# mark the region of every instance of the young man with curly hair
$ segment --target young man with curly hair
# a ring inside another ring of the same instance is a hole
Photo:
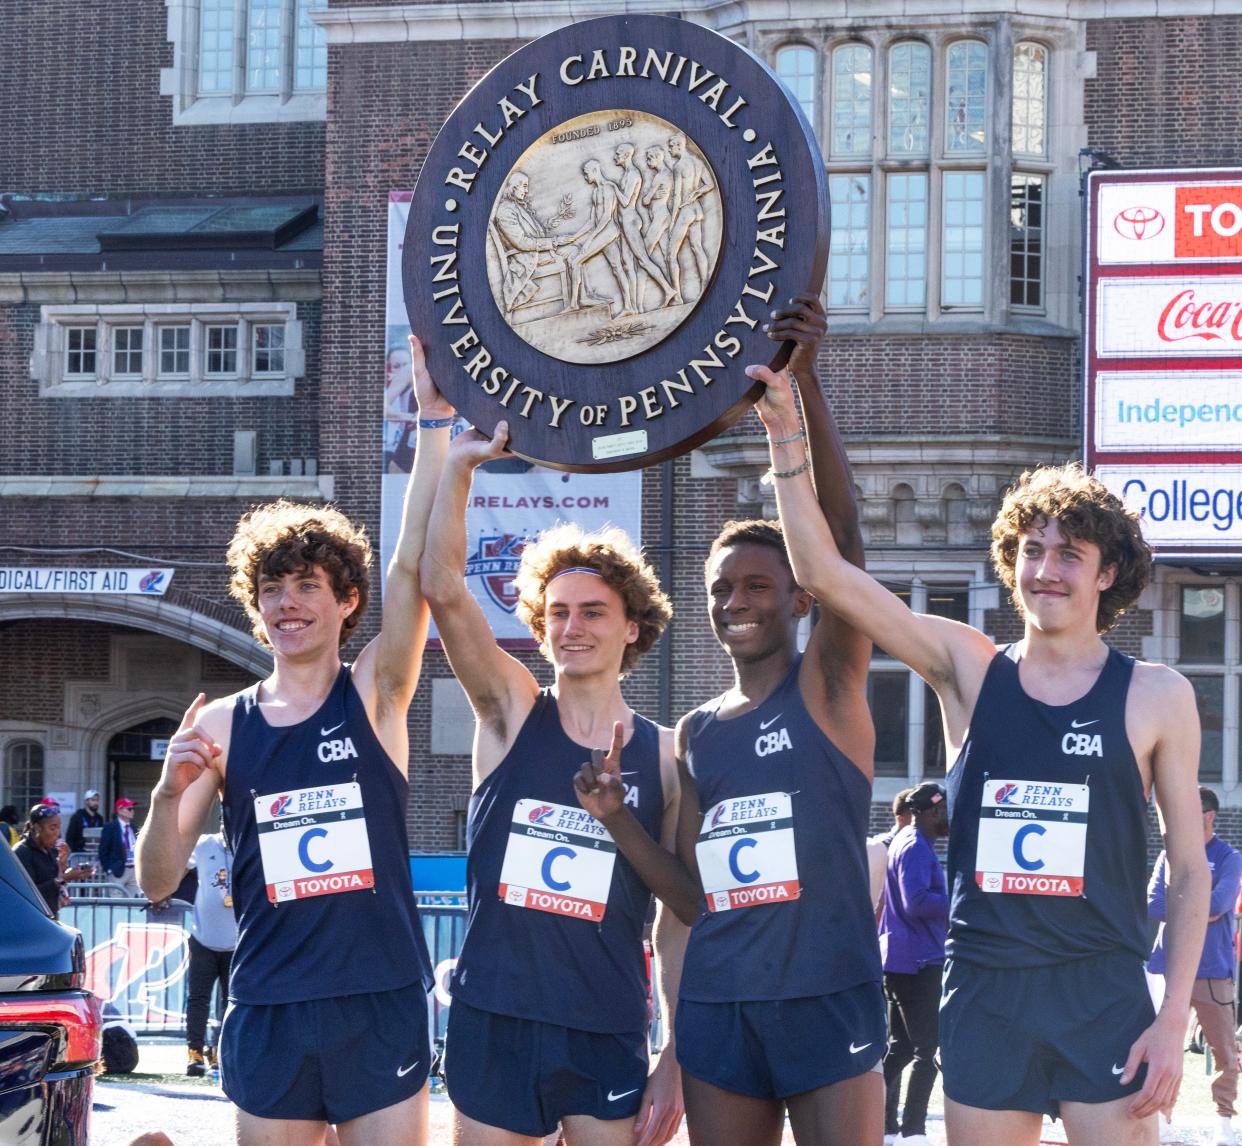
[[[431,969],[407,871],[408,708],[418,681],[429,618],[418,578],[426,525],[454,414],[426,372],[420,344],[411,339],[420,422],[415,467],[406,492],[400,536],[386,576],[381,630],[348,665],[340,651],[367,607],[370,546],[364,532],[335,509],[279,501],[243,516],[228,551],[232,590],[251,618],[256,638],[273,652],[273,672],[256,686],[209,703],[199,694],[172,738],[138,851],[139,879],[155,901],[174,890],[216,795],[222,798],[225,830],[235,855],[232,892],[240,928],[220,1046],[223,1089],[238,1107],[237,1140],[245,1146],[320,1144],[330,1123],[346,1146],[425,1143],[430,1056],[426,1004]]]
[[[796,411],[787,377],[751,366],[768,390],[757,406],[769,436],[781,519],[800,523],[787,537],[795,575],[818,600],[920,674],[939,694],[950,758],[950,927],[940,1017],[947,1128],[953,1146],[1034,1146],[1044,1113],[1061,1116],[1071,1145],[1155,1144],[1157,1111],[1171,1109],[1181,1080],[1183,1037],[1209,905],[1197,788],[1199,724],[1192,686],[1172,669],[1124,656],[1101,639],[1146,584],[1151,560],[1137,520],[1112,493],[1076,466],[1042,468],[1024,475],[1006,498],[993,528],[993,561],[1024,622],[1023,639],[1003,648],[967,624],[916,613],[840,554],[805,472]],[[1153,790],[1164,830],[1170,874],[1167,929],[1168,991],[1158,1016],[1153,1012],[1144,980],[1147,801]]]
[[[568,1146],[659,1146],[673,1135],[682,1115],[681,1082],[671,1041],[648,1074],[648,1006],[643,934],[653,889],[675,901],[677,914],[690,919],[695,903],[687,881],[672,892],[642,878],[653,855],[674,847],[679,794],[671,733],[632,711],[619,682],[662,633],[672,612],[652,570],[627,536],[614,528],[586,534],[574,524],[555,527],[524,548],[518,575],[519,611],[553,669],[553,684],[543,688],[526,666],[500,649],[481,609],[465,586],[466,509],[473,469],[503,453],[508,426],[501,421],[490,440],[472,429],[458,436],[449,452],[432,516],[422,579],[445,651],[476,715],[471,796],[467,830],[469,911],[465,938],[451,984],[453,998],[445,1049],[445,1079],[457,1113],[458,1146],[512,1146],[538,1142],[560,1125]],[[665,1016],[672,1014],[686,927],[661,904],[655,920],[654,945]]]

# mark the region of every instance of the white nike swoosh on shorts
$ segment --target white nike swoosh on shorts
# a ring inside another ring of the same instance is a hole
[[[403,1077],[420,1065],[421,1059],[404,1068],[398,1068],[396,1072],[397,1077]]]
[[[861,1045],[856,1045],[851,1042],[849,1050],[851,1054],[859,1053],[872,1045],[872,1041]]]
[[[616,1095],[610,1090],[607,1096],[607,1101],[612,1102],[617,1101],[630,1095],[636,1093],[639,1088],[634,1088]]]

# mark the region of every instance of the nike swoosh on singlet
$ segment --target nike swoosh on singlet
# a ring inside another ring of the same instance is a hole
[[[1099,722],[1099,718],[1093,720],[1084,722],[1079,722],[1075,720],[1071,720],[1071,729],[1079,729],[1084,728]]]
[[[398,1068],[396,1072],[397,1077],[403,1077],[412,1071],[420,1064],[421,1059],[416,1061],[408,1067],[402,1068]]]
[[[321,736],[327,736],[337,729],[341,728],[345,722],[344,720],[336,725],[326,729],[321,728]]]
[[[784,714],[782,713],[765,722],[761,722],[759,726],[761,730],[765,730],[779,719]]]
[[[1111,1069],[1112,1074],[1116,1076],[1121,1076],[1124,1072],[1124,1066],[1118,1066],[1114,1065]]]
[[[637,1092],[638,1088],[634,1088],[616,1095],[610,1090],[607,1096],[607,1101],[611,1102],[616,1101],[633,1094]]]

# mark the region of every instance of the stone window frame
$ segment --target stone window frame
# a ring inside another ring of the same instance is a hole
[[[23,821],[33,806],[47,792],[47,747],[42,738],[25,733],[18,733],[4,740],[2,746],[3,776],[3,802],[16,804]],[[29,785],[28,794],[37,792],[37,795],[23,805],[14,798],[13,777],[15,766],[14,756],[17,749],[38,749],[38,785]]]
[[[937,587],[968,590],[968,623],[983,632],[987,610],[996,608],[999,593],[995,582],[991,581],[986,563],[978,560],[923,562],[910,563],[894,560],[885,555],[884,559],[868,561],[868,572],[886,586],[898,585],[910,588],[910,608],[917,613],[926,611],[928,591]],[[897,781],[888,797],[877,791],[876,799],[890,798],[901,788],[916,784],[924,778],[924,726],[928,720],[940,720],[939,712],[927,704],[926,682],[903,662],[890,658],[882,650],[876,649],[867,674],[906,674],[906,773],[904,777],[889,771],[877,772],[876,780]],[[877,768],[884,762],[877,760]]]
[[[319,121],[326,121],[327,103],[326,81],[324,88],[297,88],[297,76],[305,71],[304,53],[299,51],[298,37],[303,25],[304,5],[297,0],[282,0],[280,90],[259,92],[247,90],[246,46],[248,22],[248,0],[235,0],[233,70],[232,89],[221,93],[199,91],[199,48],[201,29],[201,0],[165,0],[167,19],[167,37],[173,48],[173,65],[160,71],[160,94],[172,99],[172,121],[174,126]],[[319,38],[326,59],[327,43],[318,21],[312,16],[310,22]],[[326,11],[327,0],[323,0],[323,7],[314,11]]]
[[[1144,638],[1143,657],[1170,665],[1189,678],[1220,677],[1223,683],[1221,775],[1199,781],[1228,790],[1238,786],[1242,760],[1242,577],[1199,575],[1189,570],[1158,566],[1154,580],[1139,602],[1139,607],[1152,609],[1152,636]],[[1224,592],[1224,657],[1220,663],[1206,663],[1183,660],[1181,645],[1182,593],[1183,588],[1217,588]]]
[[[867,182],[871,219],[870,249],[871,269],[865,302],[830,307],[839,333],[859,333],[873,329],[924,330],[927,322],[952,324],[954,330],[1016,326],[1021,329],[1074,328],[1078,322],[1075,277],[1077,273],[1076,155],[1085,138],[1072,114],[1075,92],[1088,68],[1076,30],[1058,21],[954,19],[918,29],[889,22],[822,29],[814,36],[804,28],[772,28],[759,31],[759,50],[772,65],[784,48],[813,46],[817,54],[816,129],[822,142],[831,120],[831,62],[834,49],[849,42],[864,42],[873,48],[873,152],[867,157],[826,158],[828,175],[853,175]],[[980,171],[985,178],[984,290],[980,306],[942,305],[943,176],[946,171]],[[886,297],[887,179],[892,174],[913,172],[928,174],[926,288],[923,305],[889,307]],[[891,49],[908,42],[927,44],[932,53],[929,143],[927,155],[889,154],[889,70]],[[976,154],[948,152],[945,138],[947,58],[950,45],[969,40],[984,43],[988,53],[986,149]],[[1038,306],[1010,303],[1008,218],[1012,175],[1038,176],[1044,180],[1042,281]],[[1045,156],[1015,155],[1011,147],[1012,67],[1017,44],[1036,43],[1045,53]],[[829,283],[823,291],[828,305]]]
[[[305,376],[303,329],[295,303],[275,302],[233,303],[186,303],[48,304],[41,306],[30,365],[31,377],[39,382],[39,396],[51,398],[214,397],[292,397],[296,383]],[[119,327],[143,327],[143,376],[114,377],[111,370],[112,331]],[[253,366],[251,330],[257,325],[284,325],[284,370],[279,372],[255,373]],[[206,327],[235,325],[237,330],[236,371],[212,377],[206,373]],[[96,345],[108,350],[96,352],[96,374],[90,377],[65,374],[67,330],[96,327]],[[190,374],[160,374],[160,331],[175,326],[190,326]]]

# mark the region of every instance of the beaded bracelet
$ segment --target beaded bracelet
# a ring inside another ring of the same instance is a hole
[[[447,418],[419,419],[418,426],[421,429],[438,429],[450,427],[454,424],[455,418],[449,417]]]
[[[788,471],[781,471],[769,470],[770,473],[773,478],[792,478],[806,471],[810,465],[810,460],[808,456],[802,464]]]

